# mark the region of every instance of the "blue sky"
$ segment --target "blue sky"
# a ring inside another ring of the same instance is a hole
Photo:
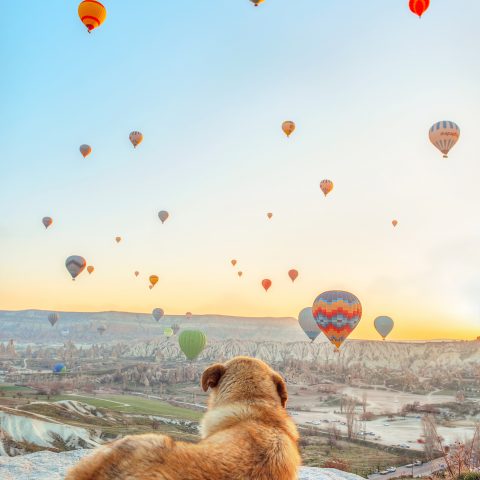
[[[49,6],[32,0],[6,3],[2,8],[1,29],[3,69],[0,79],[2,154],[0,165],[0,308],[105,309],[149,311],[158,304],[173,314],[186,311],[248,315],[294,315],[324,290],[340,288],[354,292],[363,302],[366,319],[357,330],[359,336],[370,336],[373,317],[383,314],[396,318],[398,338],[473,335],[480,321],[479,174],[476,125],[480,104],[479,1],[434,0],[421,21],[408,11],[408,1],[372,1],[267,0],[256,9],[246,0],[159,2],[104,1],[109,14],[103,25],[89,36],[77,16],[77,2],[58,1]],[[428,143],[428,127],[441,118],[459,123],[462,137],[447,161]],[[63,264],[66,256],[79,253],[97,268],[95,274],[70,283]],[[324,177],[335,181],[335,190],[324,200],[317,186]],[[284,137],[279,126],[288,118],[295,121],[298,129],[289,140]],[[134,151],[127,138],[131,130],[142,130],[145,141]],[[153,292],[146,289],[146,276],[156,272],[161,280]],[[91,144],[93,153],[84,160],[77,150],[81,143]],[[244,274],[240,281],[228,261],[236,257]],[[163,208],[172,216],[163,227],[155,215]],[[51,214],[55,224],[45,233],[40,218]],[[292,267],[301,272],[293,286],[285,273]],[[274,282],[267,295],[259,285],[266,276]],[[125,239],[119,246],[113,242],[117,234]],[[132,271],[141,270],[141,279],[134,279]],[[271,223],[266,220],[267,211],[275,213]],[[391,227],[393,217],[400,221],[396,230]]]

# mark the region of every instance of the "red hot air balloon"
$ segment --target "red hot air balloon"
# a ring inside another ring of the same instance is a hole
[[[391,221],[393,222],[392,223],[393,227],[396,227],[398,225],[398,221],[395,219]]]
[[[268,291],[272,284],[271,280],[269,279],[266,279],[262,280],[262,285],[266,292]]]
[[[420,19],[421,17],[425,11],[429,8],[430,0],[410,0],[409,3],[409,7],[412,12],[413,13],[417,15],[418,15]]]
[[[298,271],[294,269],[292,269],[288,271],[288,274],[290,278],[292,281],[293,282],[297,279],[298,275]]]

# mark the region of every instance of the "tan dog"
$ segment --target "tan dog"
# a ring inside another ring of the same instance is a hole
[[[152,434],[129,436],[100,448],[93,454],[86,457],[68,472],[66,480],[295,480],[300,459],[297,446],[298,434],[294,424],[286,413],[287,392],[285,383],[281,376],[262,361],[246,357],[237,357],[223,364],[216,364],[206,369],[202,377],[202,387],[204,391],[212,389],[208,404],[208,410],[201,422],[201,441],[197,444],[177,442],[166,436]]]

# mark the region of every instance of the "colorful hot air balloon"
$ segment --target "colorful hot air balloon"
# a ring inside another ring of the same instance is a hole
[[[232,266],[236,266],[237,262],[237,260],[236,259],[232,259],[231,262]]]
[[[392,330],[394,326],[394,322],[390,317],[386,316],[380,316],[374,319],[374,326],[377,332],[382,336],[383,340],[385,340],[385,339]]]
[[[55,312],[53,312],[48,315],[48,320],[52,327],[59,321],[59,314]]]
[[[120,243],[122,239],[120,236],[119,236],[115,237],[115,239],[116,243]]]
[[[243,273],[242,271],[238,271],[237,273],[238,277],[242,277]]]
[[[168,337],[166,338],[173,336],[174,334],[173,329],[170,327],[166,327],[164,330],[164,336]]]
[[[159,220],[160,219],[162,223],[163,224],[169,217],[169,213],[166,211],[163,210],[158,213]]]
[[[422,16],[424,12],[428,9],[430,2],[430,0],[410,0],[409,3],[409,7],[412,12],[420,17]]]
[[[62,363],[58,363],[54,365],[52,372],[55,374],[61,374],[66,373],[66,366]]]
[[[392,224],[395,228],[398,224],[398,221],[395,219],[393,221],[392,219]]]
[[[282,123],[282,129],[283,131],[286,135],[288,138],[293,133],[296,127],[295,123],[292,121],[286,121]]]
[[[320,188],[326,197],[333,189],[334,185],[333,182],[327,179],[325,179],[320,182]]]
[[[179,336],[178,340],[180,348],[187,358],[187,359],[192,360],[196,359],[204,349],[206,345],[207,339],[206,335],[203,332],[195,330],[183,330]]]
[[[185,316],[189,321],[192,317],[192,312],[186,312]]]
[[[79,4],[78,9],[78,14],[82,22],[87,28],[89,33],[94,29],[98,27],[103,23],[106,18],[107,14],[106,8],[97,0],[84,0]]]
[[[132,131],[129,136],[129,138],[131,142],[135,149],[143,140],[143,134],[140,132],[136,131]]]
[[[359,299],[351,293],[342,291],[328,291],[319,295],[316,299],[312,307],[312,312],[319,328],[336,348],[336,352],[345,340],[358,324],[361,318],[362,308]]]
[[[270,219],[273,217],[273,213],[269,212],[267,214],[267,218]]]
[[[292,269],[288,271],[288,275],[292,281],[292,283],[297,279],[298,275],[298,271],[294,269]]]
[[[106,330],[106,326],[102,325],[101,324],[98,328],[97,326],[97,332],[101,335],[103,335],[104,334]]]
[[[250,0],[250,2],[254,4],[255,8],[256,7],[260,4],[264,2],[264,0]]]
[[[91,153],[92,149],[89,145],[85,144],[82,144],[79,148],[80,151],[83,157],[85,158]]]
[[[152,287],[153,288],[157,283],[159,279],[160,278],[156,275],[151,275],[149,278],[150,283]]]
[[[135,271],[134,274],[137,278],[139,274],[139,271]]]
[[[47,229],[52,225],[53,221],[54,220],[50,217],[43,217],[42,222],[46,229]]]
[[[66,267],[68,271],[71,275],[74,281],[78,275],[82,273],[86,266],[86,261],[83,257],[76,255],[68,257],[65,263]]]
[[[448,158],[448,154],[450,150],[457,142],[459,138],[460,134],[460,129],[456,123],[449,121],[439,121],[433,125],[430,129],[429,134],[429,138],[431,142],[436,148],[442,152],[444,158]]]
[[[263,280],[262,281],[262,285],[266,292],[267,292],[270,287],[271,287],[272,283],[270,279],[265,279]]]
[[[299,324],[302,329],[309,339],[313,342],[317,337],[320,333],[320,330],[313,316],[311,307],[306,307],[299,312],[298,318]]]
[[[152,310],[152,315],[157,322],[164,316],[164,310],[161,308],[156,308]]]
[[[87,266],[87,271],[90,275],[94,270],[94,266],[89,265],[91,266]]]

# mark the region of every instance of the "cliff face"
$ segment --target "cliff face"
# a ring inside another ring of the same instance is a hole
[[[58,454],[50,452],[39,452],[34,454],[17,457],[0,457],[0,478],[3,480],[63,480],[65,476],[66,471],[80,459],[90,452],[87,450],[77,450]],[[352,474],[332,469],[302,468],[299,476],[299,480],[362,480],[362,477]]]

